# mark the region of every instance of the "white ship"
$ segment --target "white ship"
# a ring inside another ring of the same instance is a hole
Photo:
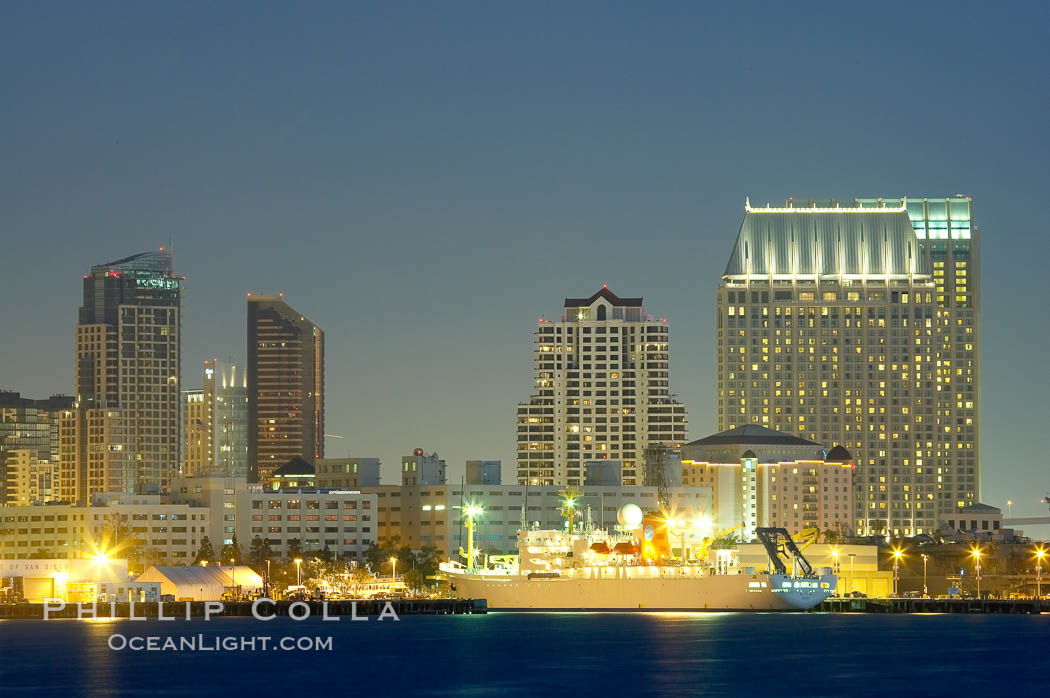
[[[466,556],[468,565],[450,561],[440,566],[459,598],[486,599],[489,610],[512,611],[558,610],[563,611],[779,611],[812,609],[833,594],[838,581],[828,568],[822,573],[815,572],[785,529],[762,528],[755,532],[770,556],[768,570],[736,566],[736,549],[707,550],[712,538],[692,551],[679,549],[680,559],[672,559],[667,520],[652,515],[612,533],[587,527],[573,532],[527,528],[518,533],[518,556],[490,556],[484,565],[469,565],[477,557],[472,549]],[[468,511],[468,530],[472,537],[473,521]]]

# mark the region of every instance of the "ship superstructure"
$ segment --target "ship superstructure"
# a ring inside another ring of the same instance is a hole
[[[770,555],[767,569],[739,566],[734,545],[713,545],[721,536],[712,535],[690,548],[681,535],[682,547],[671,548],[678,529],[674,518],[654,514],[644,515],[627,504],[619,513],[620,525],[611,531],[592,527],[588,519],[573,529],[556,530],[527,527],[518,532],[518,555],[493,556],[481,565],[471,550],[467,565],[453,560],[441,566],[459,596],[487,600],[490,610],[648,610],[652,611],[747,610],[804,610],[818,605],[835,591],[838,579],[828,570],[814,570],[786,529],[758,529],[756,533]]]

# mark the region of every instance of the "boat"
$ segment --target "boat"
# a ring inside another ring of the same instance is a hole
[[[620,510],[621,527],[611,532],[586,526],[564,530],[525,527],[518,532],[518,555],[491,556],[480,563],[472,544],[473,521],[468,519],[470,552],[464,555],[466,563],[451,560],[441,564],[441,571],[458,597],[485,600],[490,611],[797,611],[814,608],[835,592],[838,579],[828,567],[819,573],[808,562],[785,528],[757,528],[755,534],[766,550],[770,561],[766,569],[737,566],[735,547],[710,548],[717,535],[689,550],[683,541],[677,557],[672,555],[673,519],[657,514],[648,514],[634,522]]]

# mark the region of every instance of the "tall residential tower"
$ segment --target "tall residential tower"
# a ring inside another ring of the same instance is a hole
[[[266,482],[274,470],[298,456],[311,463],[324,456],[324,335],[320,328],[283,301],[283,294],[275,295],[248,295],[247,331],[248,362],[247,371],[248,401],[248,457],[249,479],[254,482]]]
[[[726,429],[752,423],[803,436],[828,446],[841,444],[855,456],[856,514],[853,527],[860,533],[913,535],[937,529],[937,514],[978,501],[975,424],[957,420],[974,419],[976,398],[976,314],[956,329],[947,311],[929,240],[916,234],[908,202],[898,201],[829,203],[756,208],[747,204],[744,220],[718,290],[717,340],[719,429]],[[954,336],[975,336],[968,350],[952,346]],[[970,365],[957,365],[960,350]],[[949,394],[958,406],[945,407]]]
[[[174,275],[172,254],[163,250],[143,253],[93,267],[83,281],[83,301],[76,330],[76,407],[60,416],[59,495],[65,500],[86,503],[94,492],[133,492],[166,487],[179,470],[180,434],[180,370],[181,278]]]
[[[565,299],[562,317],[557,321],[540,320],[535,330],[534,363],[535,389],[529,401],[517,407],[517,482],[541,485],[583,485],[588,461],[612,460],[621,462],[623,485],[642,485],[645,481],[645,455],[648,447],[660,444],[677,449],[686,439],[686,409],[669,390],[668,320],[645,314],[641,298],[620,298],[604,287],[589,298]]]

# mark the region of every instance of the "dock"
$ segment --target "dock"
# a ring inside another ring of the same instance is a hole
[[[977,614],[1038,614],[1050,611],[1050,599],[970,599],[948,598],[830,598],[812,610],[819,612],[846,613],[914,613]]]
[[[293,617],[300,619],[306,616],[320,618],[326,613],[330,618],[346,616],[374,620],[385,613],[389,615],[388,603],[398,617],[417,615],[459,615],[488,613],[485,599],[368,599],[363,600],[293,601],[277,601],[260,604],[258,612],[264,616]],[[186,620],[205,617],[206,610],[212,618],[253,616],[252,602],[214,602],[193,601],[165,602],[162,607],[158,602],[99,602],[93,609],[90,603],[79,604],[71,602],[59,610],[57,600],[51,607],[48,614],[50,619],[104,618],[158,620],[162,611],[165,620]],[[43,620],[44,616],[44,603],[18,603],[14,604],[0,604],[0,620],[31,619]],[[289,612],[294,603],[295,611]]]

